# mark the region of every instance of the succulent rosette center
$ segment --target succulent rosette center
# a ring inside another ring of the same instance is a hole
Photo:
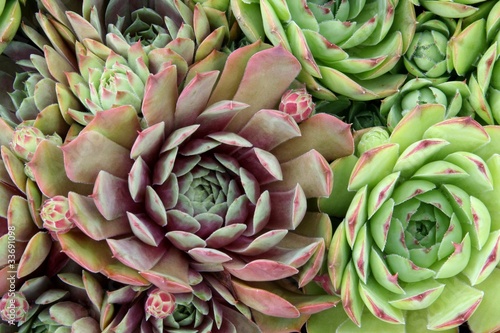
[[[131,45],[139,41],[145,46],[157,43],[163,38],[163,42],[170,40],[168,32],[164,26],[165,22],[163,18],[151,8],[142,8],[136,10],[131,13],[131,18],[133,22],[129,25],[125,27],[122,20],[117,21],[117,27],[121,30],[123,30],[123,35],[129,44]],[[157,37],[159,41],[156,41]]]
[[[438,64],[444,62],[446,55],[446,48],[448,37],[439,32],[435,31],[424,31],[415,34],[415,36],[410,47],[410,52],[409,59],[414,61],[417,66],[423,71],[429,71],[434,68]],[[435,74],[438,76],[443,75],[445,71],[444,69]]]
[[[278,181],[282,179],[282,173],[275,157],[270,154],[259,151],[247,140],[234,133],[221,131],[204,136],[198,135],[200,127],[195,125],[177,129],[163,141],[163,146],[156,146],[156,151],[152,151],[145,143],[159,140],[164,131],[164,124],[158,124],[142,132],[132,148],[131,155],[137,156],[130,172],[128,183],[134,203],[143,202],[146,208],[147,218],[142,215],[132,215],[133,211],[129,211],[129,218],[139,224],[134,233],[141,239],[146,240],[146,235],[141,231],[148,229],[152,237],[146,243],[157,247],[163,238],[163,231],[156,233],[157,225],[163,227],[170,242],[179,249],[187,252],[202,265],[216,259],[221,262],[230,261],[230,256],[218,249],[224,248],[236,251],[260,253],[268,250],[286,235],[286,230],[274,231],[266,234],[267,244],[257,249],[247,250],[244,246],[248,245],[244,233],[255,235],[259,233],[269,218],[270,196],[268,191],[260,192],[260,184],[254,174],[258,170],[268,170],[267,181]],[[255,226],[247,225],[251,213],[256,215],[254,220]],[[107,215],[104,205],[97,205],[103,207],[100,212]],[[107,197],[107,193],[98,193],[99,197]],[[242,167],[243,163],[250,168],[251,172]],[[241,240],[238,244],[230,245],[237,239]],[[152,163],[146,163],[157,154]]]
[[[392,131],[402,117],[419,105],[430,104],[442,104],[446,109],[446,113],[445,118],[468,115],[469,111],[466,102],[471,94],[465,82],[461,81],[448,81],[440,83],[434,83],[430,80],[422,78],[408,80],[398,93],[386,98],[382,102],[380,110],[381,114],[387,116],[387,127]]]
[[[419,207],[419,212],[418,216],[413,215],[409,222],[407,227],[405,231],[405,237],[406,243],[410,246],[414,244],[417,247],[428,248],[435,243],[436,229],[436,222],[432,211],[428,212],[428,208],[433,208],[424,206],[425,207]]]

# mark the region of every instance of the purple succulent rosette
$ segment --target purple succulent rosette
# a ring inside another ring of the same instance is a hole
[[[53,233],[65,254],[89,271],[102,273],[114,281],[137,286],[153,285],[170,294],[194,294],[200,284],[219,295],[217,299],[201,298],[212,303],[211,318],[218,318],[220,312],[214,301],[235,308],[249,319],[253,310],[262,325],[267,325],[266,316],[289,320],[291,325],[300,328],[310,314],[334,305],[337,297],[325,295],[321,297],[304,295],[299,288],[311,282],[321,267],[325,251],[325,238],[321,231],[330,224],[325,214],[308,212],[307,200],[330,195],[332,174],[327,162],[352,153],[353,146],[350,126],[327,114],[317,114],[297,124],[290,115],[274,109],[300,69],[299,63],[285,49],[256,43],[234,51],[228,58],[223,72],[213,71],[198,73],[179,90],[177,67],[172,65],[148,76],[145,86],[140,118],[132,105],[124,105],[98,112],[77,135],[60,146],[48,140],[42,140],[27,165],[43,195],[48,198],[43,204],[48,210],[60,201],[60,197],[67,197],[69,209],[67,218],[76,228]],[[293,288],[282,283],[291,278],[297,284]],[[217,329],[221,330],[222,322],[217,321]]]

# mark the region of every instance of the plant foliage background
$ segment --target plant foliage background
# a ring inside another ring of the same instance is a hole
[[[0,0],[0,297],[0,332],[310,332],[395,332],[497,332],[500,328],[500,125],[500,2],[494,0],[135,0]]]

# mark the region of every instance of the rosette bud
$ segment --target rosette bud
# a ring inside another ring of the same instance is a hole
[[[358,153],[358,154],[362,154],[370,149],[385,143],[389,142],[389,136],[388,132],[384,129],[380,127],[375,127],[370,129],[370,130],[363,134],[356,148]]]
[[[11,144],[12,149],[17,156],[26,161],[31,160],[38,145],[45,137],[41,130],[35,127],[31,126],[27,126],[23,127],[20,127],[15,131],[12,139]]]
[[[10,144],[13,151],[18,157],[25,161],[30,161],[32,158],[38,146],[44,139],[48,139],[58,145],[62,144],[62,140],[56,133],[52,136],[45,136],[43,132],[39,129],[33,126],[19,126],[14,132],[11,143]]]
[[[158,319],[163,319],[167,317],[173,313],[176,307],[176,301],[174,295],[158,288],[155,288],[150,291],[147,298],[145,302],[145,306],[146,318],[147,320],[151,316]]]
[[[68,198],[61,196],[56,196],[45,201],[41,208],[40,216],[43,221],[44,228],[57,233],[63,233],[68,231],[74,226],[73,222],[68,219],[69,213],[69,207]]]
[[[1,319],[10,323],[23,321],[29,309],[29,305],[28,302],[23,294],[19,292],[15,292],[11,293],[5,293],[0,300],[0,317]]]
[[[312,97],[305,88],[300,88],[296,89],[291,89],[286,91],[283,95],[279,106],[279,110],[288,114],[298,123],[302,122],[310,116],[313,112],[315,108],[315,104],[313,101]]]

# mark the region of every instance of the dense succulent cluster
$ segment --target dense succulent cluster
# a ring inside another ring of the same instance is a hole
[[[301,63],[302,70],[297,79],[306,84],[311,93],[321,99],[332,100],[336,99],[335,94],[341,94],[355,100],[369,100],[381,98],[394,93],[404,81],[405,75],[390,73],[402,55],[406,52],[415,33],[416,20],[414,6],[408,0],[394,1],[345,1],[341,2],[313,1],[283,1],[269,0],[255,1],[233,0],[231,2],[241,27],[248,37],[254,40],[266,38],[275,45],[281,45],[294,54]],[[397,15],[405,19],[396,20]]]
[[[132,0],[0,0],[0,332],[152,332],[347,333],[494,332],[500,329],[500,126],[500,3],[496,0]]]

